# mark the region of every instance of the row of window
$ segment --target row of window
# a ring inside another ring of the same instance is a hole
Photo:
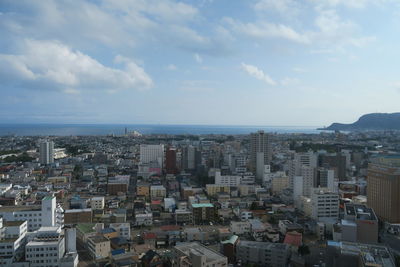
[[[57,248],[55,247],[45,247],[47,248],[39,247],[41,248],[37,247],[39,248],[28,248],[27,251],[29,252],[33,251],[31,252],[36,251],[48,251],[57,250]]]

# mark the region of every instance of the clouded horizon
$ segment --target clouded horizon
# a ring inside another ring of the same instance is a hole
[[[399,112],[400,84],[399,66],[400,16],[400,3],[394,0],[203,0],[196,1],[152,0],[98,0],[76,1],[58,0],[24,1],[0,0],[0,123],[71,123],[168,124],[262,125],[324,126],[333,122],[352,123],[363,114],[377,112]]]

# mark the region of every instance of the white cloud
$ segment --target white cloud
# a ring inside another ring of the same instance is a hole
[[[0,77],[7,77],[11,80],[19,81],[21,87],[24,87],[38,90],[45,89],[55,89],[70,94],[77,94],[80,90],[94,89],[114,90],[131,89],[144,90],[152,87],[153,83],[151,79],[145,71],[130,59],[119,56],[115,57],[115,62],[121,65],[122,69],[107,67],[89,56],[79,51],[73,51],[68,46],[56,41],[48,41],[26,40],[18,54],[0,54]]]
[[[177,70],[177,68],[174,64],[170,64],[165,68],[168,70],[172,71]]]
[[[198,54],[196,53],[194,56],[195,59],[197,63],[202,63],[203,61],[202,57]]]
[[[295,72],[300,73],[304,73],[308,72],[308,70],[304,68],[298,67],[294,67],[291,69]]]
[[[231,18],[224,18],[224,22],[226,22],[235,32],[256,38],[279,38],[288,40],[299,43],[305,44],[310,43],[310,39],[307,35],[299,33],[292,28],[286,25],[282,24],[278,24],[270,23],[265,21],[261,21],[254,23],[243,23],[239,21],[235,20]]]
[[[251,76],[256,78],[257,79],[265,82],[268,84],[272,85],[276,85],[276,83],[269,75],[265,73],[257,67],[253,65],[242,63],[241,66],[242,70],[243,70]]]

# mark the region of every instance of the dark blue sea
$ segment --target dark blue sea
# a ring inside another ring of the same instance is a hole
[[[319,126],[312,127],[296,126],[225,126],[203,125],[166,125],[124,124],[0,124],[0,136],[8,135],[25,136],[68,136],[97,135],[110,135],[108,134],[123,135],[126,127],[128,131],[137,131],[143,134],[191,134],[195,135],[206,134],[248,134],[259,130],[263,130],[267,132],[284,133],[297,133],[316,134],[322,131],[316,130]]]

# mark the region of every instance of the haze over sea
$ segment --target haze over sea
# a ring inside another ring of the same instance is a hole
[[[107,135],[111,134],[120,135],[124,134],[125,128],[129,131],[137,131],[143,134],[191,134],[195,135],[206,134],[248,134],[259,130],[263,130],[267,132],[284,133],[302,133],[313,134],[321,132],[320,130],[316,130],[319,126],[234,126],[202,125],[184,125],[140,124],[0,124],[0,136],[8,135],[25,136],[63,136],[98,135]]]

